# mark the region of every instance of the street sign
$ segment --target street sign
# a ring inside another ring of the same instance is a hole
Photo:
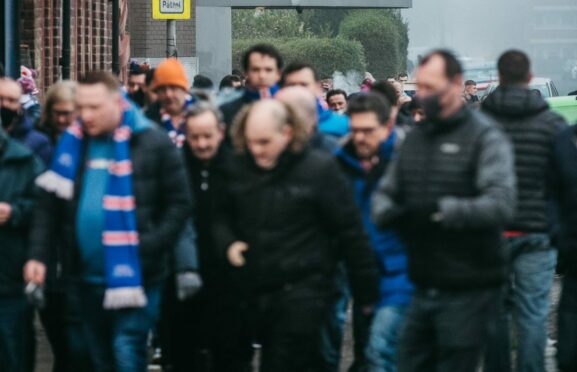
[[[191,0],[152,0],[153,15],[153,19],[163,20],[174,19],[191,19]]]

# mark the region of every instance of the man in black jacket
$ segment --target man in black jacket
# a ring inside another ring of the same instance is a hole
[[[81,124],[73,125],[58,147],[56,158],[50,173],[46,173],[37,181],[45,190],[35,215],[30,244],[30,259],[25,268],[25,280],[42,285],[45,278],[45,265],[54,246],[54,235],[59,237],[66,256],[64,261],[69,267],[87,331],[87,339],[95,371],[141,371],[146,369],[146,345],[148,334],[158,316],[161,288],[167,273],[170,254],[190,209],[190,199],[186,188],[187,180],[181,157],[166,135],[154,127],[139,110],[123,99],[119,89],[119,82],[112,74],[105,72],[91,72],[81,79],[77,91],[77,103]],[[68,182],[58,173],[61,168],[72,169],[76,174]],[[132,196],[120,197],[112,185],[130,189]],[[130,225],[135,225],[127,218],[135,218],[136,231],[131,231]],[[77,152],[65,152],[67,146],[77,148]],[[120,177],[130,177],[131,188]],[[122,160],[122,154],[127,152],[130,160]],[[118,252],[125,252],[122,258],[118,256]],[[129,212],[135,217],[125,217]],[[57,185],[48,181],[58,180]]]
[[[257,103],[244,113],[233,128],[233,142],[240,155],[230,173],[226,193],[223,197],[215,232],[218,245],[226,254],[240,290],[256,304],[253,313],[256,322],[257,337],[263,345],[261,371],[270,372],[295,371],[317,371],[318,341],[322,319],[326,314],[337,261],[342,257],[347,267],[355,300],[367,313],[371,313],[378,296],[376,264],[363,229],[351,192],[335,161],[330,155],[307,148],[309,138],[307,128],[288,106],[273,100],[265,100]]]
[[[577,126],[565,129],[556,140],[553,152],[553,158],[551,170],[551,182],[558,209],[559,231],[558,238],[559,257],[564,273],[561,298],[559,304],[557,357],[559,372],[577,371],[577,322],[577,228],[577,169],[577,153],[576,149],[577,137]]]
[[[163,342],[167,343],[163,349],[163,362],[170,365],[173,372],[211,371],[215,372],[244,371],[249,367],[252,354],[251,346],[244,347],[237,337],[244,337],[248,332],[237,332],[243,328],[240,302],[227,281],[226,259],[217,250],[212,232],[216,200],[223,194],[226,170],[232,156],[230,148],[223,145],[224,135],[224,126],[220,111],[208,102],[199,102],[188,110],[185,118],[186,140],[182,150],[194,201],[194,220],[197,233],[198,258],[200,271],[203,281],[203,288],[194,298],[183,301],[175,301],[170,304],[166,314],[174,326],[169,329],[170,334],[163,334]]]
[[[25,365],[31,359],[27,357],[31,340],[29,338],[32,333],[32,312],[24,294],[24,283],[22,279],[22,269],[25,262],[29,231],[33,210],[37,195],[34,179],[42,171],[43,167],[40,160],[34,157],[32,151],[8,136],[0,126],[0,244],[2,248],[0,255],[0,364],[2,370],[23,372],[28,370],[30,366]]]
[[[455,56],[447,51],[440,50],[431,53],[421,61],[416,77],[418,86],[417,99],[421,101],[427,119],[409,133],[398,156],[373,199],[373,217],[376,224],[382,227],[396,227],[406,244],[409,260],[409,277],[417,287],[407,315],[407,324],[401,340],[399,359],[399,371],[423,371],[427,370],[472,372],[476,370],[487,336],[490,323],[494,320],[500,289],[506,278],[504,257],[500,244],[500,230],[512,216],[515,204],[515,183],[511,145],[488,117],[466,108],[461,98],[463,71]]]
[[[498,65],[500,80],[500,86],[484,100],[482,109],[499,123],[513,144],[515,159],[515,169],[517,180],[518,205],[513,221],[507,226],[505,234],[509,269],[511,273],[511,285],[503,302],[513,304],[518,338],[517,371],[545,371],[544,355],[547,337],[547,322],[549,310],[549,295],[555,271],[557,253],[549,242],[550,223],[547,208],[552,199],[547,184],[555,138],[566,125],[564,119],[550,110],[548,104],[540,95],[529,88],[531,77],[529,57],[521,51],[512,50],[506,52],[499,58]],[[511,371],[508,309],[502,309],[500,323],[486,351],[485,371]]]

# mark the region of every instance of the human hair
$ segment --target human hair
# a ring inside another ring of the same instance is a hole
[[[392,83],[387,81],[381,80],[374,83],[371,88],[371,92],[375,92],[381,95],[388,101],[391,106],[396,106],[399,98],[396,92],[396,90]]]
[[[306,69],[310,69],[313,73],[314,79],[317,83],[319,80],[319,76],[317,72],[314,67],[310,64],[302,62],[294,62],[288,65],[287,65],[282,74],[280,85],[283,86],[285,85],[287,76],[293,73]]]
[[[269,44],[256,44],[250,48],[244,53],[242,61],[242,65],[245,72],[249,71],[250,57],[254,52],[263,55],[268,56],[276,60],[277,67],[280,71],[283,67],[283,59],[279,51],[273,46]]]
[[[408,74],[405,72],[401,72],[400,74],[399,72],[398,79],[406,77],[408,78]]]
[[[471,80],[467,80],[464,85],[466,86],[464,87],[471,86],[475,86],[477,85],[475,81]]]
[[[213,104],[207,101],[199,101],[189,107],[185,112],[185,122],[190,118],[196,117],[208,112],[212,113],[216,118],[219,125],[223,124],[223,116],[220,110]]]
[[[523,52],[519,50],[508,50],[499,57],[497,65],[500,78],[500,83],[504,85],[510,85],[528,83],[530,79],[531,69],[529,57]]]
[[[51,86],[48,90],[46,94],[41,117],[41,122],[43,125],[50,124],[50,120],[52,112],[53,106],[58,103],[63,102],[75,102],[76,89],[77,85],[74,81],[66,80],[57,83]]]
[[[146,86],[150,86],[153,80],[155,71],[156,69],[154,68],[152,68],[146,72],[146,76],[145,81]]]
[[[212,80],[209,78],[203,75],[197,74],[199,75],[194,76],[192,88],[203,89],[212,89],[214,85]]]
[[[129,76],[141,75],[146,73],[146,69],[135,61],[132,61],[129,65]]]
[[[453,80],[454,78],[463,74],[463,69],[460,63],[455,55],[451,51],[443,49],[439,49],[431,52],[424,57],[419,63],[420,67],[428,64],[433,57],[437,56],[443,59],[445,66],[445,70],[444,68],[445,75],[449,80]]]
[[[221,90],[225,88],[234,88],[233,83],[238,82],[238,83],[242,83],[241,77],[233,74],[229,75],[226,75],[221,81],[219,85],[219,90]]]
[[[90,85],[103,84],[111,92],[118,92],[120,87],[120,83],[119,79],[109,71],[91,71],[87,73],[78,80],[78,85]]]
[[[326,94],[326,101],[328,102],[331,97],[339,95],[343,95],[345,99],[345,101],[348,97],[347,93],[343,90],[339,89],[331,89],[333,90],[329,90]]]
[[[287,149],[294,153],[301,153],[310,140],[309,132],[306,124],[294,110],[288,105],[279,101],[273,101],[278,104],[279,110],[274,110],[276,118],[279,124],[279,129],[285,125],[287,125],[292,128],[292,138]],[[253,109],[259,109],[259,104],[267,101],[260,101],[242,109],[236,117],[230,131],[232,142],[236,151],[241,154],[246,152],[247,148],[245,133],[248,118]]]
[[[381,125],[386,125],[386,124],[390,117],[391,111],[391,106],[382,95],[370,91],[369,93],[358,95],[352,98],[348,104],[347,114],[349,117],[354,114],[372,112],[377,116],[378,120]]]

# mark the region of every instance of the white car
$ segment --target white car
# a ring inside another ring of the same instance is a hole
[[[535,89],[540,91],[543,98],[557,97],[559,94],[557,89],[554,83],[551,79],[547,78],[542,78],[536,77],[531,80],[529,87],[531,89]],[[495,90],[500,83],[496,82],[490,84],[485,91],[483,99]]]

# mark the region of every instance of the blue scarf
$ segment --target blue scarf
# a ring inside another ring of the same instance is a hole
[[[274,86],[264,89],[257,90],[247,87],[244,92],[244,99],[245,103],[252,103],[261,99],[266,98],[272,98],[280,89],[278,84],[274,85]]]
[[[147,299],[143,289],[139,256],[139,237],[136,224],[135,204],[132,181],[132,166],[129,143],[138,113],[135,108],[125,101],[122,123],[113,133],[114,147],[114,158],[109,168],[109,183],[103,202],[105,221],[102,242],[105,254],[105,265],[106,287],[103,306],[107,309],[116,309],[146,306]],[[80,122],[74,122],[63,135],[59,143],[50,169],[37,178],[36,184],[47,191],[54,193],[59,197],[66,200],[72,200],[74,196],[74,184],[79,166],[84,135]]]
[[[186,136],[184,130],[184,122],[178,123],[175,125],[172,121],[171,116],[161,108],[161,119],[162,125],[165,130],[168,134],[173,143],[179,148],[183,146]],[[195,103],[195,99],[191,96],[187,96],[184,106],[184,111],[189,107]]]

